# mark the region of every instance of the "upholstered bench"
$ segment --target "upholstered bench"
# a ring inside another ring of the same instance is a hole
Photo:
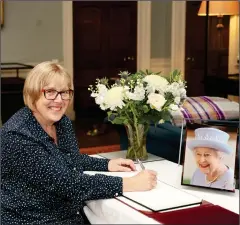
[[[180,143],[181,129],[182,128],[174,126],[169,122],[165,122],[165,123],[157,125],[158,126],[151,125],[147,134],[147,140],[146,147],[148,152],[155,155],[162,157],[170,161],[174,162],[178,162],[179,152]],[[120,136],[120,149],[125,151],[128,147],[128,139],[126,130],[124,126],[122,125],[113,125],[116,129],[118,132]],[[184,143],[185,135],[185,131],[184,129],[183,135],[183,139],[182,146],[184,146],[185,142]],[[107,122],[107,119],[105,119],[105,122]]]

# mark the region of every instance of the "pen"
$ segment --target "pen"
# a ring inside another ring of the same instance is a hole
[[[137,162],[139,163],[142,170],[145,170],[145,167],[141,161],[137,158]],[[159,182],[163,182],[161,180],[157,178],[158,183]]]
[[[137,158],[138,163],[139,163],[142,170],[145,170],[145,168],[142,162],[138,159]]]

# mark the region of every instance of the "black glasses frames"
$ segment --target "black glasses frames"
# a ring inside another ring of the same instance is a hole
[[[46,99],[49,100],[55,100],[60,93],[60,95],[62,100],[68,100],[72,99],[74,92],[72,89],[67,90],[63,91],[51,90],[42,89],[42,93],[43,92]]]

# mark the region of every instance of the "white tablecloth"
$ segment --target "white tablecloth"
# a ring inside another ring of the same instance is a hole
[[[158,222],[150,218],[135,210],[135,209],[143,210],[148,211],[146,208],[123,197],[119,197],[117,198],[125,202],[135,208],[134,209],[115,199],[95,200],[86,202],[86,206],[84,207],[84,211],[89,220],[93,224],[155,224],[159,224]],[[218,191],[201,189],[202,188],[183,186],[181,184],[181,180],[182,166],[171,162],[166,160],[157,161],[144,163],[146,169],[149,169],[157,171],[158,177],[161,181],[165,182],[173,186],[203,199],[214,204],[221,206],[238,214],[239,214],[239,189],[234,193]],[[97,155],[93,155],[93,157],[102,157]],[[140,170],[139,164],[135,166]]]

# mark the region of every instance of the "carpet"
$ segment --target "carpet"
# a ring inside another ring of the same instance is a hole
[[[109,152],[120,151],[121,149],[120,150],[120,145],[116,144],[118,145],[112,145],[102,146],[90,147],[84,148],[80,148],[80,152],[83,154],[88,154],[88,155],[100,153]]]

